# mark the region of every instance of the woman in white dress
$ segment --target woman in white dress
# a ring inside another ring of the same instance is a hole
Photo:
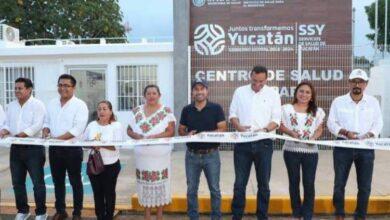
[[[312,219],[315,195],[315,178],[318,161],[318,147],[314,145],[290,141],[285,141],[283,148],[284,160],[287,168],[289,181],[289,188],[291,204],[294,218],[307,220]],[[315,140],[321,137],[323,130],[323,122],[325,117],[325,113],[321,108],[317,107],[315,90],[311,83],[304,81],[297,86],[292,104],[287,104],[282,106],[282,122],[280,128],[281,132],[294,138],[305,140]],[[304,193],[304,199],[302,204],[301,200],[300,193],[301,168],[302,170],[302,178]]]
[[[171,202],[171,191],[170,186],[171,170],[170,166],[171,158],[172,145],[166,144],[158,144],[160,145],[137,146],[135,148],[136,169],[137,187],[138,201],[145,209],[145,219],[151,219],[151,208],[157,207],[157,219],[162,219],[163,211],[163,206]],[[143,93],[146,103],[133,109],[130,119],[130,123],[127,131],[129,136],[134,139],[155,138],[162,138],[174,136],[175,118],[171,110],[160,103],[160,99],[161,95],[159,87],[155,85],[147,85]]]
[[[95,213],[98,220],[109,220],[113,219],[116,200],[116,185],[118,176],[121,169],[119,158],[119,150],[113,146],[106,146],[102,147],[93,147],[100,152],[104,165],[104,171],[97,175],[89,174],[90,181],[92,186],[94,196],[95,208]],[[102,101],[98,103],[97,112],[97,120],[90,122],[87,127],[84,133],[84,140],[113,141],[123,141],[124,135],[124,131],[120,122],[117,122],[114,114],[112,110],[112,104],[108,101]]]

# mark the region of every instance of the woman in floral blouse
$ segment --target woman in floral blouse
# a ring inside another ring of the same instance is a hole
[[[138,200],[140,204],[145,207],[145,219],[151,219],[151,208],[157,207],[157,219],[162,219],[163,211],[163,206],[171,202],[171,195],[170,182],[171,170],[170,168],[172,145],[167,144],[157,144],[159,145],[136,146],[135,151],[137,187]],[[159,102],[161,95],[159,87],[155,85],[148,85],[144,90],[144,96],[146,103],[133,109],[130,119],[130,123],[128,129],[128,135],[134,139],[174,137],[175,118],[170,108],[164,106]]]
[[[283,146],[284,156],[284,160],[287,168],[289,180],[289,188],[293,217],[299,219],[312,219],[315,195],[315,189],[314,185],[318,159],[318,146],[290,141],[286,141]],[[322,135],[323,129],[323,122],[325,117],[325,113],[321,108],[317,107],[316,100],[316,94],[312,84],[305,81],[298,85],[294,93],[294,99],[292,103],[282,106],[282,122],[280,128],[281,132],[294,138],[305,140],[316,140]],[[304,191],[304,199],[302,204],[300,194],[300,176],[302,168],[302,179]]]

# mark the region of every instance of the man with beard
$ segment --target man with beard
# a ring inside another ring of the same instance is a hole
[[[221,219],[221,213],[220,209],[221,203],[221,194],[219,185],[220,177],[220,169],[221,163],[218,149],[219,143],[187,143],[187,149],[185,159],[185,165],[187,181],[187,199],[188,215],[191,220],[195,220],[199,219],[198,206],[198,191],[199,181],[202,170],[203,170],[210,190],[211,200],[211,219]],[[218,132],[223,132],[227,130],[227,127],[223,110],[219,104],[208,101],[208,85],[206,81],[200,80],[196,80],[192,85],[192,96],[194,101],[189,105],[185,106],[182,111],[180,123],[178,132],[180,136],[191,135],[205,131],[209,132],[213,131]]]
[[[345,139],[352,140],[364,139],[378,137],[383,125],[382,115],[378,101],[372,96],[365,94],[364,91],[367,86],[369,78],[364,70],[356,69],[351,72],[349,79],[350,92],[348,94],[338,97],[333,101],[331,106],[327,125],[331,133],[341,140]],[[358,191],[357,198],[357,204],[354,215],[354,219],[365,219],[371,190],[371,186],[374,162],[374,150],[366,149],[355,149],[335,147],[333,153],[335,177],[334,184],[333,204],[335,208],[336,219],[341,220],[345,217],[344,207],[345,187],[352,164],[355,163],[357,178]]]

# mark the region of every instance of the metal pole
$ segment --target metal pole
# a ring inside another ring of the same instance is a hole
[[[353,55],[352,60],[353,58],[355,54],[354,54],[355,38],[355,27],[356,23],[355,25],[356,20],[355,16],[356,12],[356,8],[354,7],[352,11],[352,53]]]
[[[384,41],[384,45],[385,53],[389,52],[388,51],[387,44],[388,28],[388,0],[385,0],[385,25],[384,32],[385,30]]]
[[[374,43],[375,41],[374,45],[375,49],[375,54],[377,54],[378,42],[378,0],[375,0],[375,36]]]
[[[298,84],[302,81],[302,45],[298,45],[298,71],[299,75]]]
[[[188,93],[187,97],[188,97],[187,103],[190,104],[191,102],[191,48],[192,50],[191,46],[188,46],[187,56],[188,62],[187,76],[188,76],[188,86],[187,95]]]

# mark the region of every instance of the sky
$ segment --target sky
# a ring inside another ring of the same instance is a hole
[[[376,1],[373,0],[353,0],[353,6],[355,9],[355,43],[354,43],[357,47],[355,51],[355,55],[357,56],[361,56],[372,57],[374,54],[374,50],[372,46],[373,43],[367,39],[366,34],[375,32],[373,31],[375,30],[370,29],[367,16],[364,7],[369,5]]]
[[[129,35],[130,39],[138,39],[142,38],[155,39],[173,39],[173,0],[144,0],[140,1],[136,0],[118,0],[124,17],[123,22],[127,21],[132,29]],[[360,56],[372,57],[374,53],[371,42],[366,38],[366,34],[374,32],[370,29],[364,7],[374,2],[374,0],[353,0],[353,6],[356,10],[355,15],[355,45],[358,45],[355,51],[355,55]]]
[[[118,0],[123,14],[123,21],[128,22],[132,30],[129,34],[129,39],[136,39],[145,38],[149,39],[154,38],[162,39],[163,38],[168,38],[173,39],[173,0],[141,0],[143,1],[135,0]]]

